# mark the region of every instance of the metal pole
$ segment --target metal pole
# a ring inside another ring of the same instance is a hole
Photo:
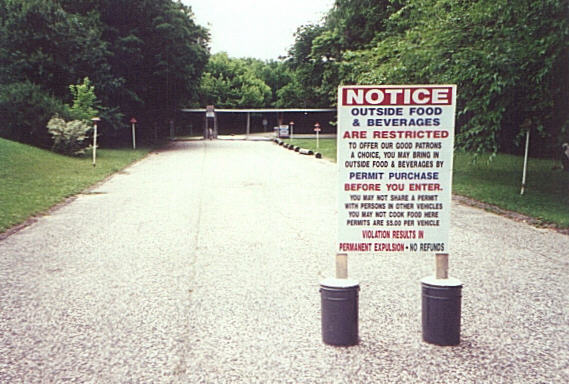
[[[136,149],[136,136],[135,123],[132,123],[132,139],[133,149]]]
[[[218,122],[217,113],[215,113],[214,118],[213,136],[213,139],[217,139],[218,137]]]
[[[525,191],[526,181],[527,169],[527,165],[529,148],[530,132],[530,128],[528,128],[526,136],[525,152],[524,159],[523,169],[522,184],[521,188],[520,195],[523,195]]]
[[[246,139],[250,138],[249,137],[250,131],[250,112],[247,112],[247,118],[246,135]]]

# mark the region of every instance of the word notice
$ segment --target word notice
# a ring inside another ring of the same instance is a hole
[[[341,86],[338,92],[338,138],[337,142],[338,180],[338,228],[337,253],[379,253],[408,252],[449,253],[449,241],[452,171],[456,100],[456,85],[410,85],[388,86]]]

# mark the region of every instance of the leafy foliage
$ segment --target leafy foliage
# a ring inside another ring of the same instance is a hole
[[[162,123],[171,117],[176,109],[197,100],[199,81],[209,54],[207,44],[210,37],[205,29],[195,24],[191,8],[173,0],[0,0],[0,89],[14,83],[31,84],[60,102],[70,102],[67,85],[80,83],[86,76],[97,90],[105,138],[117,137],[117,133],[128,132],[124,115],[136,116],[140,123],[141,136],[156,123]],[[44,114],[40,125],[35,122],[33,132],[28,134],[27,124],[34,119],[31,107],[19,104],[19,112],[26,118],[9,121],[10,131],[2,130],[2,135],[36,145],[45,145],[45,139],[50,137],[45,127],[49,117],[61,111],[54,109]]]
[[[457,144],[465,149],[483,151],[512,150],[515,137],[524,133],[523,128],[531,126],[544,133],[553,113],[552,104],[555,95],[561,91],[553,83],[558,74],[553,69],[562,52],[568,48],[566,37],[568,32],[567,22],[559,19],[560,3],[548,2],[519,1],[509,4],[503,1],[464,2],[443,0],[432,2],[413,0],[389,20],[399,33],[385,37],[369,50],[346,53],[347,69],[352,81],[368,83],[372,82],[457,83],[459,91],[458,127]]]
[[[262,79],[258,77],[253,68],[246,59],[237,59],[229,58],[226,53],[218,53],[210,58],[202,78],[200,92],[200,98],[202,105],[214,105],[217,107],[260,107],[269,105],[271,100],[272,94],[271,89]]]
[[[298,79],[296,92],[313,105],[333,104],[338,84],[370,84],[449,83],[458,84],[457,146],[469,150],[495,152],[499,150],[515,152],[521,135],[530,127],[540,133],[541,138],[534,141],[533,153],[547,154],[569,135],[569,70],[569,2],[565,0],[532,1],[528,0],[482,0],[474,1],[452,0],[409,0],[403,1],[337,0],[322,25],[304,26],[298,29],[294,46],[290,49],[287,61]]]
[[[49,148],[51,144],[51,139],[45,127],[51,116],[56,113],[64,113],[64,106],[61,101],[44,91],[39,86],[28,81],[4,84],[0,85],[0,116],[2,116],[2,122],[0,125],[0,137],[10,138],[17,141],[45,148]]]
[[[88,146],[87,140],[88,138],[88,133],[91,129],[91,127],[85,120],[75,120],[67,122],[58,116],[54,116],[50,120],[47,125],[48,130],[54,141],[52,149],[57,152],[66,155],[78,156],[84,154]]]
[[[69,88],[73,97],[73,101],[68,110],[68,114],[73,120],[91,121],[89,120],[97,115],[97,111],[94,107],[97,101],[95,93],[95,87],[91,83],[88,77],[84,77],[83,83],[75,85],[70,85]]]

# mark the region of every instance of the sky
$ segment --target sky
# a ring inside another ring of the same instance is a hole
[[[209,29],[211,36],[210,45],[212,54],[224,51],[231,57],[237,58],[246,57],[252,57],[264,60],[277,60],[279,56],[284,56],[294,42],[294,34],[298,27],[303,25],[320,23],[325,15],[332,7],[334,0],[264,0],[259,1],[251,0],[182,0],[186,5],[190,5],[195,15],[196,23]]]

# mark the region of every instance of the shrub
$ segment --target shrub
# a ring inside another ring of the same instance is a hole
[[[80,120],[75,120],[67,122],[58,116],[54,116],[49,121],[47,125],[48,131],[51,135],[53,139],[53,145],[52,150],[65,155],[79,156],[85,153],[85,151],[88,147],[88,133],[91,128],[87,122]]]
[[[43,90],[37,85],[30,82],[19,82],[17,83],[4,84],[0,86],[0,116],[2,116],[2,120],[0,124],[0,137],[24,143],[42,147],[49,148],[51,142],[50,137],[46,129],[46,124],[54,114],[62,113],[64,109],[63,104],[53,96]]]

